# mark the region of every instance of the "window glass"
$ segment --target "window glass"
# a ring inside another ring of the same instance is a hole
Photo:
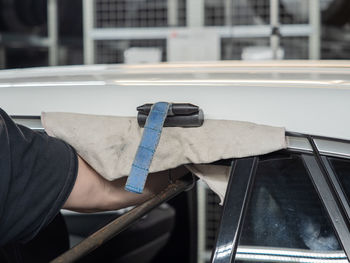
[[[348,199],[349,201],[350,199],[350,160],[345,159],[333,158],[329,158],[329,162],[330,161],[337,176],[343,188],[344,192]]]
[[[246,217],[236,257],[236,262],[248,261],[253,262],[326,262],[331,258],[338,262],[346,262],[346,256],[342,251],[329,219],[322,205],[300,157],[296,155],[270,155],[264,160],[260,160],[257,171],[256,179]]]

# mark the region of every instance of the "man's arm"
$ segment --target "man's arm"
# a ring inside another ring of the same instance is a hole
[[[62,207],[72,210],[84,212],[111,210],[138,204],[146,200],[166,187],[169,181],[167,173],[156,173],[149,176],[144,193],[140,195],[124,191],[125,177],[110,183],[98,174],[85,162],[80,158],[72,147],[60,140],[41,133],[37,133],[24,126],[16,125],[4,111],[0,108],[0,217],[0,246],[10,243],[27,242],[32,238],[55,217]],[[184,167],[179,174],[186,174]]]
[[[161,172],[150,174],[147,179],[144,191],[142,194],[137,194],[129,192],[123,189],[127,178],[121,178],[112,182],[105,179],[101,176],[93,169],[80,157],[78,157],[78,173],[76,181],[72,191],[63,207],[66,209],[81,212],[91,212],[111,210],[116,210],[122,208],[139,204],[145,201],[165,188],[169,183],[169,179],[168,172]],[[180,177],[188,173],[187,168],[182,167],[171,170],[171,175],[173,179]]]

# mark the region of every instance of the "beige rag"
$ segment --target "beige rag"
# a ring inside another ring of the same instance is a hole
[[[207,164],[222,159],[246,157],[264,154],[286,148],[285,133],[284,128],[261,125],[246,122],[221,120],[205,120],[202,127],[195,128],[165,127],[162,134],[150,168],[150,173],[171,169],[186,164]],[[61,139],[73,146],[81,157],[106,179],[113,180],[124,176],[128,176],[142,135],[143,129],[139,127],[135,117],[102,116],[71,113],[42,113],[42,124],[48,134]],[[189,170],[206,181],[210,188],[218,194],[222,200],[225,194],[228,178],[228,168],[220,166],[196,165],[187,165]]]

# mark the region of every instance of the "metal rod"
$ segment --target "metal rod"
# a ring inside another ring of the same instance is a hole
[[[271,30],[270,43],[272,52],[272,56],[274,60],[278,59],[278,52],[280,43],[280,37],[278,33],[279,31],[279,0],[270,0],[270,22]]]
[[[204,0],[187,0],[186,3],[186,8],[187,26],[190,27],[203,27],[204,25],[204,6],[205,8]]]
[[[89,32],[89,37],[95,41],[102,40],[119,40],[142,39],[166,39],[172,32],[176,31],[177,33],[186,35],[191,33],[193,29],[184,27],[176,27],[172,28],[166,27],[163,28],[159,27],[150,27],[146,30],[143,28],[96,28]],[[216,26],[204,27],[203,30],[212,34],[217,33],[222,38],[267,38],[271,36],[271,25],[234,25],[234,27],[226,26]],[[280,25],[279,27],[281,34],[285,37],[308,37],[312,32],[312,27],[308,24],[296,24],[294,25]]]
[[[84,50],[84,64],[94,64],[95,57],[94,40],[91,35],[92,30],[93,32],[94,26],[94,0],[84,0],[83,3],[83,28]]]
[[[180,193],[188,189],[193,186],[194,178],[190,176],[186,176],[181,179],[177,180],[174,184],[171,184],[165,189],[161,192],[142,204],[136,207],[127,213],[113,221],[82,241],[78,244],[55,259],[51,263],[73,262],[82,257],[86,255],[103,244],[128,227],[134,222],[162,203],[174,197]]]
[[[225,26],[226,26],[232,29],[233,23],[234,11],[233,4],[233,0],[225,0],[224,4],[225,12]],[[231,57],[233,54],[233,50],[235,45],[233,36],[231,33],[230,41],[229,45],[226,45],[225,50],[226,50],[225,52]],[[231,31],[232,34],[232,30]]]
[[[312,28],[312,32],[309,37],[309,59],[320,59],[320,47],[321,31],[320,27],[321,27],[320,3],[320,0],[309,0],[309,24],[311,24]]]
[[[49,48],[48,46],[49,52],[49,64],[50,66],[54,66],[58,65],[58,19],[57,4],[56,0],[49,0],[48,3],[47,9],[48,23],[48,28]]]
[[[178,26],[178,0],[167,0],[167,2],[168,26],[173,27]]]
[[[231,27],[233,26],[233,3],[232,1],[234,0],[225,0],[224,4],[225,8],[225,25]]]

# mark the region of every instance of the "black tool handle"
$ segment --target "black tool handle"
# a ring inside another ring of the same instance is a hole
[[[175,115],[191,115],[199,112],[199,107],[195,105],[188,103],[172,103],[169,108],[168,115],[168,116]],[[140,113],[148,115],[150,111],[153,104],[144,104],[144,105],[137,107],[137,111]]]
[[[197,113],[189,115],[181,115],[167,116],[164,123],[164,127],[201,127],[204,121],[204,115],[202,110],[200,109]],[[139,112],[137,116],[138,123],[140,127],[144,127],[148,115]]]

